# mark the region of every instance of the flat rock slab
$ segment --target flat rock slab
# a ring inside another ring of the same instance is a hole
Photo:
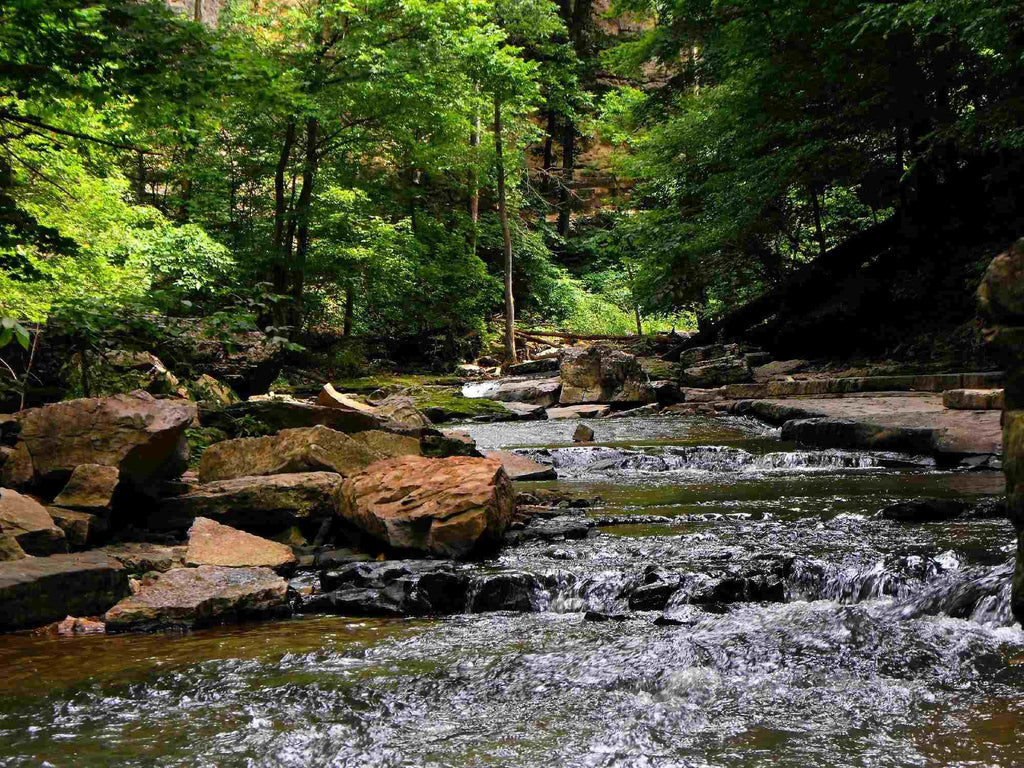
[[[95,616],[103,613],[128,594],[128,574],[119,562],[99,551],[93,551],[79,554],[59,555],[0,563],[0,630],[7,631],[44,625],[70,616]]]
[[[506,409],[516,420],[542,420],[546,418],[545,406],[526,403],[510,402],[501,402],[500,405]]]
[[[219,428],[235,436],[238,422],[246,416],[258,421],[275,431],[293,428],[311,427],[322,425],[347,434],[376,429],[394,430],[375,414],[320,406],[295,401],[273,400],[252,400],[221,408],[200,410],[202,426]]]
[[[946,408],[958,410],[995,410],[1000,411],[1005,408],[1004,389],[977,390],[967,389],[955,389],[943,392],[943,403]]]
[[[293,569],[297,560],[290,546],[253,535],[216,522],[207,518],[197,518],[188,532],[188,545],[185,562],[189,566],[213,565],[231,567],[267,567],[277,571]]]
[[[333,495],[342,480],[341,475],[330,472],[308,472],[254,477],[243,477],[200,485],[194,492],[163,500],[149,520],[149,527],[158,530],[188,528],[196,517],[207,517],[239,529],[256,533],[277,532],[306,520],[327,518],[334,514]]]
[[[773,400],[741,401],[733,410],[738,413],[749,413],[772,423],[784,425],[783,437],[819,447],[887,450],[951,456],[976,455],[999,455],[1002,451],[1002,436],[999,411],[959,411],[944,408],[941,394],[918,397],[866,397],[799,401]]]
[[[104,618],[108,632],[147,631],[166,629],[189,629],[248,620],[286,617],[292,613],[287,598],[288,583],[268,568],[235,568],[212,566],[176,569],[163,574],[132,596],[121,601],[107,611]]]
[[[126,542],[106,546],[98,551],[119,562],[129,575],[140,575],[150,572],[164,572],[177,568],[183,567],[187,548],[183,546],[169,546],[144,542]]]
[[[587,405],[578,405],[547,409],[547,419],[553,419],[601,418],[605,416],[611,412],[611,406],[602,404],[591,404]]]
[[[504,373],[515,376],[559,371],[558,355],[542,359],[537,359],[507,366],[503,370]]]
[[[529,458],[505,451],[495,450],[488,450],[483,452],[484,456],[488,458],[497,459],[511,480],[544,480],[557,479],[557,474],[554,468],[538,463]]]

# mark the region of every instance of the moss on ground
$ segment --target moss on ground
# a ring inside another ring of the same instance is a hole
[[[425,387],[408,393],[413,399],[417,407],[421,410],[429,408],[442,408],[451,420],[467,419],[479,416],[498,415],[508,417],[509,411],[498,402],[484,398],[465,398],[459,390],[449,387]]]
[[[440,386],[447,387],[456,387],[461,386],[463,380],[454,376],[447,376],[412,374],[396,374],[392,375],[381,374],[377,375],[346,379],[334,382],[333,386],[340,392],[346,392],[360,394],[369,394],[378,390],[383,390],[390,393],[403,389]]]

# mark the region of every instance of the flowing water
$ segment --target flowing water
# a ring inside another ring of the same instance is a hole
[[[484,613],[472,595],[462,613],[444,618],[309,617],[178,635],[108,636],[61,639],[22,635],[0,637],[0,766],[688,766],[1017,766],[1024,760],[1024,635],[1007,612],[1012,533],[1007,521],[979,513],[950,522],[901,525],[877,517],[878,510],[896,501],[928,497],[957,498],[979,508],[1003,490],[998,473],[946,472],[914,457],[796,449],[755,424],[725,419],[626,419],[593,422],[602,447],[571,446],[572,421],[469,426],[481,446],[513,448],[558,468],[560,481],[521,484],[520,492],[550,490],[599,502],[563,512],[590,535],[529,540],[484,563],[460,566],[467,574],[529,574],[528,600],[517,610]]]

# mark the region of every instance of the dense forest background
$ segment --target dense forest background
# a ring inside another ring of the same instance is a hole
[[[291,349],[329,349],[337,367],[358,367],[377,353],[439,367],[498,348],[510,297],[519,323],[591,333],[631,333],[671,328],[703,331],[708,338],[740,332],[793,354],[969,355],[972,292],[990,255],[1020,233],[1024,132],[1024,6],[995,0],[820,1],[814,0],[559,0],[247,0],[169,8],[161,2],[10,0],[0,8],[0,352],[15,381],[43,324],[81,354],[148,341],[199,318],[214,334],[256,329]]]

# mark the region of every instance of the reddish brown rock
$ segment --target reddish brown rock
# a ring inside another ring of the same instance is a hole
[[[635,356],[621,351],[592,346],[564,350],[560,359],[560,374],[562,386],[559,399],[559,404],[566,405],[589,403],[649,403],[655,401],[656,396]]]
[[[122,478],[128,478],[146,489],[154,480],[182,471],[187,454],[183,433],[196,417],[196,406],[180,401],[157,400],[142,391],[130,395],[72,400],[23,411],[17,414],[20,430],[15,448],[30,457],[32,469],[30,483],[60,490],[79,465],[94,464],[118,468]],[[2,469],[4,478],[8,478],[9,459]]]
[[[514,495],[511,482],[498,460],[461,457],[434,459],[418,457],[403,457],[379,462],[345,481],[337,493],[337,508],[341,516],[368,534],[396,549],[447,557],[461,557],[477,549],[497,544],[511,521],[514,507]]]
[[[296,558],[291,547],[220,524],[207,518],[197,518],[188,532],[188,547],[186,555],[186,565],[191,566],[213,565],[231,567],[266,567],[276,570],[289,570],[295,566]]]
[[[25,554],[37,556],[66,553],[68,550],[64,532],[58,527],[42,505],[33,499],[8,488],[0,488],[0,537],[14,542]],[[8,559],[17,559],[17,550],[7,543],[3,548],[8,554]]]
[[[241,438],[213,444],[203,453],[199,470],[199,478],[202,483],[207,483],[249,476],[275,475],[300,472],[326,471],[349,475],[386,456],[368,446],[369,440],[360,439],[324,426],[283,430],[275,435],[256,438]],[[393,437],[417,443],[413,438]],[[374,441],[383,448],[386,441]]]
[[[58,507],[49,507],[47,511],[54,523],[64,532],[69,548],[73,550],[80,550],[95,545],[108,529],[108,523],[106,519],[97,515],[82,511],[65,509]]]
[[[335,408],[345,410],[369,413],[374,413],[377,408],[363,403],[347,395],[337,392],[332,385],[329,383],[324,385],[317,399],[317,404],[324,407]]]
[[[287,583],[268,568],[235,568],[212,566],[202,566],[197,568],[175,569],[144,583],[137,593],[123,600],[106,612],[104,619],[108,632],[147,631],[162,629],[187,629],[246,620],[289,616],[291,612],[287,599]]]
[[[54,506],[91,512],[97,514],[107,514],[111,507],[114,493],[119,480],[119,472],[116,467],[93,464],[83,464],[74,469],[68,482],[53,502]]]
[[[555,468],[541,464],[526,457],[506,451],[494,450],[483,451],[485,457],[499,460],[504,470],[511,480],[542,480],[557,479]]]

